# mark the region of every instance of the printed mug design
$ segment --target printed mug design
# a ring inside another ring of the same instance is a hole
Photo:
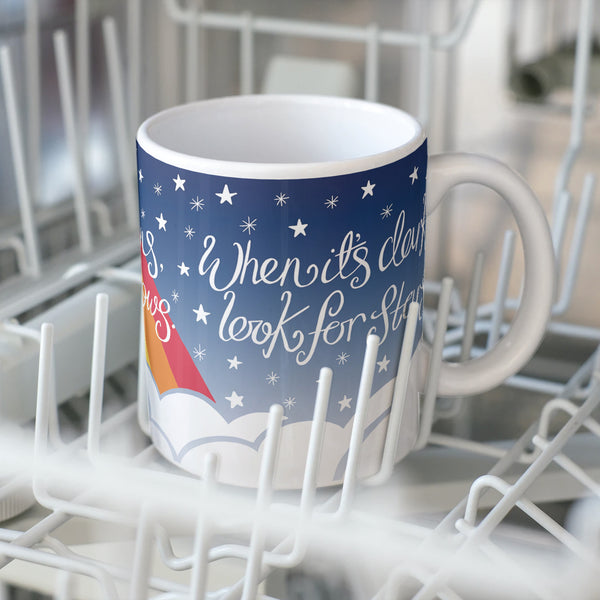
[[[365,437],[384,426],[389,409],[408,307],[413,300],[422,303],[425,238],[425,187],[427,152],[425,143],[399,161],[363,172],[311,179],[285,180],[243,179],[192,172],[157,160],[138,146],[138,183],[140,203],[141,254],[149,410],[153,440],[168,459],[193,472],[202,472],[201,454],[212,450],[221,455],[220,478],[233,484],[253,485],[269,407],[276,402],[284,406],[281,461],[299,462],[294,449],[308,439],[320,367],[327,366],[334,370],[328,414],[323,468],[330,483],[341,480],[359,384],[366,339],[372,332],[381,338]],[[289,468],[301,472],[303,463]]]

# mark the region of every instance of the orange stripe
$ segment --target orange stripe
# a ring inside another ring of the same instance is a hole
[[[144,325],[146,352],[147,359],[160,394],[164,392],[178,387],[170,366],[165,352],[160,341],[154,333],[155,322],[149,311],[144,310]]]

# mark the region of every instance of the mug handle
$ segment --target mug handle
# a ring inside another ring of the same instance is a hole
[[[433,212],[449,189],[460,183],[479,183],[499,193],[509,205],[521,235],[524,255],[524,280],[521,302],[509,330],[492,349],[479,357],[460,363],[442,362],[439,377],[438,396],[457,396],[481,393],[499,385],[508,377],[519,371],[533,355],[543,336],[551,312],[555,289],[555,257],[550,233],[545,213],[534,194],[524,179],[506,165],[491,158],[475,154],[452,153],[431,156],[429,160],[427,175],[426,202],[426,214]]]

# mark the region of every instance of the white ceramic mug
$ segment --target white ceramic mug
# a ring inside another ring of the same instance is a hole
[[[525,274],[521,305],[508,332],[490,352],[463,364],[442,364],[439,395],[468,395],[490,389],[521,368],[537,348],[550,313],[554,281],[554,255],[545,215],[526,183],[504,165],[483,156],[452,154],[427,158],[425,133],[413,117],[392,107],[356,100],[323,97],[266,95],[214,99],[172,108],[147,119],[138,131],[138,167],[149,416],[154,444],[170,461],[199,474],[207,452],[219,454],[219,479],[227,484],[256,486],[269,408],[275,402],[283,405],[284,417],[275,485],[281,488],[301,487],[319,369],[325,365],[334,371],[318,485],[338,484],[342,479],[353,420],[366,338],[374,333],[381,339],[367,416],[358,475],[368,477],[379,469],[408,306],[413,300],[422,304],[426,214],[434,210],[447,190],[459,183],[476,182],[500,192],[511,208],[523,239]],[[400,459],[414,446],[418,429],[418,375],[428,363],[419,325],[396,457]]]

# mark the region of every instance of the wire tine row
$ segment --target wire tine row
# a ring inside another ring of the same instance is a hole
[[[476,479],[471,486],[468,494],[415,549],[413,560],[392,571],[380,598],[396,597],[410,581],[419,581],[420,587],[414,598],[424,599],[452,593],[447,586],[456,563],[475,549],[490,553],[498,568],[505,568],[512,560],[491,541],[491,537],[511,510],[516,507],[523,511],[562,545],[571,550],[578,561],[583,561],[588,571],[597,569],[596,549],[576,537],[525,497],[530,487],[551,463],[556,463],[584,486],[591,495],[599,496],[600,487],[589,475],[562,451],[583,426],[598,437],[600,425],[590,416],[600,403],[600,383],[597,359],[600,349],[575,373],[564,387],[562,397],[550,401],[543,409],[538,424],[532,425],[519,441],[507,450],[499,448],[492,454],[490,446],[437,434],[430,435],[431,442],[481,453],[497,456],[499,460],[489,473]],[[441,569],[423,571],[422,562],[431,550],[451,535],[453,529],[459,533],[455,544],[456,559],[449,560]],[[539,597],[552,598],[555,593],[547,594],[547,585],[533,574],[521,572],[520,577],[525,585],[538,593]],[[491,488],[500,493],[501,497],[481,520],[477,522],[483,493]],[[548,436],[550,417],[558,411],[568,412],[570,418],[551,440]],[[583,404],[577,405],[567,399],[589,379],[587,398]],[[510,467],[518,463],[526,465],[525,471],[512,484],[503,478]],[[533,453],[527,450],[532,443],[534,447]],[[563,580],[565,586],[571,585]]]
[[[593,0],[583,0],[579,8],[579,15],[573,85],[573,101],[571,113],[571,130],[569,143],[556,176],[553,205],[552,233],[558,269],[560,265],[572,197],[568,188],[572,173],[584,142],[590,59],[593,44],[592,33],[595,5]],[[596,176],[588,172],[584,178],[582,191],[576,218],[571,247],[569,251],[561,289],[552,311],[553,318],[563,316],[570,307],[576,282],[595,192]],[[494,345],[505,328],[503,320],[505,310],[514,310],[518,305],[518,300],[508,298],[507,293],[512,267],[512,257],[514,250],[513,232],[506,232],[500,269],[494,302],[478,307],[475,329],[477,333],[487,333],[488,348]],[[592,327],[572,326],[568,323],[560,323],[560,333],[577,338],[591,339],[600,342],[600,330]],[[462,339],[461,322],[463,317],[461,311],[450,316],[450,322],[460,327],[449,332],[446,341],[449,345]],[[449,350],[447,355],[456,355],[456,350]],[[549,330],[554,329],[551,322]]]
[[[268,572],[270,566],[293,566],[303,559],[306,542],[299,539],[305,526],[299,527],[291,542],[293,548],[285,560],[276,547],[272,554],[266,553],[265,542],[264,519],[256,518],[249,545],[232,552],[230,547],[220,554],[217,547],[211,550],[206,539],[197,541],[199,548],[205,548],[208,559],[237,555],[247,560],[247,573],[240,583],[245,598],[255,597],[256,587]],[[106,297],[99,295],[97,301],[92,372],[90,421],[88,431],[88,454],[93,463],[98,463],[102,389],[97,384],[102,380],[103,356],[105,352],[107,307]],[[42,327],[40,360],[39,389],[35,452],[38,461],[48,450],[48,428],[53,407],[52,344],[52,326],[48,324]],[[315,410],[315,425],[307,467],[301,514],[302,518],[310,520],[315,490],[307,483],[314,482],[321,442],[322,417],[325,413],[331,374],[325,369],[320,377]],[[281,408],[274,407],[270,414],[268,450],[264,454],[260,488],[257,493],[259,512],[264,515],[271,503],[272,479],[276,463],[276,450],[281,418]],[[115,514],[83,508],[76,501],[66,502],[49,497],[39,479],[34,478],[34,489],[39,500],[56,511],[109,520],[120,519]],[[146,544],[154,541],[148,532],[144,533],[148,517],[144,516],[137,525],[139,544],[136,548],[138,565],[132,585],[147,585],[148,575],[144,557],[149,556]],[[355,457],[348,460],[347,479],[339,495],[339,504],[334,518],[348,518],[356,484]],[[376,360],[377,337],[368,340],[362,387],[368,385]],[[600,398],[596,390],[591,398],[572,418],[582,419],[581,411],[591,413]],[[517,497],[514,506],[525,506],[530,514],[538,515],[532,507]],[[442,301],[449,305],[451,281],[447,281]],[[207,481],[212,481],[216,467],[213,461],[207,468]],[[561,444],[564,445],[576,430],[571,426],[570,431],[562,436]],[[204,565],[197,577],[201,588],[206,575],[201,572],[208,566]],[[408,328],[413,327],[418,306],[414,305],[411,309],[413,322]],[[550,460],[556,460],[557,445],[554,441]],[[506,497],[514,493],[512,487],[502,489]],[[363,437],[358,425],[353,439]],[[438,326],[442,332],[445,325],[443,317]],[[548,449],[543,447],[541,456],[548,456]],[[542,524],[548,523],[541,515],[538,520]],[[235,595],[236,585],[230,593]],[[403,397],[395,400],[403,403]],[[358,411],[362,410],[360,401]]]
[[[376,335],[368,337],[357,406],[344,481],[341,490],[320,507],[315,507],[317,472],[323,443],[324,421],[327,410],[332,374],[330,369],[324,368],[320,374],[304,482],[299,503],[298,520],[295,530],[271,551],[265,548],[265,519],[270,509],[282,408],[277,404],[271,409],[255,509],[252,534],[247,546],[211,547],[206,537],[208,531],[219,526],[199,527],[204,538],[196,542],[209,561],[232,556],[247,559],[247,570],[244,578],[231,590],[232,595],[241,585],[243,597],[254,598],[258,585],[273,567],[290,568],[299,564],[305,556],[308,541],[305,532],[315,510],[322,511],[337,504],[337,509],[327,517],[332,520],[348,519],[356,491],[358,462],[364,427],[364,419],[376,364],[379,340]],[[99,293],[96,306],[87,444],[87,454],[92,465],[102,466],[102,457],[100,442],[103,387],[102,387],[108,313],[108,297]],[[403,407],[411,356],[419,314],[419,306],[414,302],[409,309],[405,335],[382,465],[378,473],[368,484],[383,483],[391,474],[397,440],[397,423]],[[38,401],[35,440],[35,454],[38,461],[50,453],[48,434],[51,414],[56,408],[53,401],[52,324],[45,324],[41,332]],[[70,501],[50,496],[44,484],[44,478],[35,474],[34,489],[38,501],[57,512],[132,525],[131,519],[87,503],[93,500],[93,489]],[[147,562],[149,555],[147,545],[154,542],[153,512],[148,509],[141,511],[137,526],[136,565],[133,575],[136,593],[142,589],[148,573]],[[212,457],[204,477],[206,486],[213,486],[217,463]],[[199,589],[204,586],[206,565],[195,566],[199,573],[195,576]],[[442,302],[449,304],[452,282],[447,280]],[[441,318],[438,324],[438,340],[443,337],[446,322]],[[440,361],[441,345],[434,349],[434,360]],[[186,566],[198,565],[198,557],[192,556]],[[425,427],[423,436],[429,433]],[[436,376],[430,375],[432,383]]]
[[[257,34],[264,34],[338,41],[343,40],[364,44],[364,61],[365,67],[364,98],[375,102],[379,95],[379,58],[381,46],[411,47],[418,50],[420,59],[419,80],[419,120],[426,126],[430,120],[433,79],[433,51],[437,49],[452,50],[464,37],[481,0],[472,0],[461,11],[459,16],[448,32],[441,34],[417,33],[380,29],[375,22],[365,27],[258,16],[246,11],[238,14],[200,10],[197,3],[188,5],[184,10],[177,0],[163,0],[166,12],[173,21],[186,27],[188,49],[197,50],[198,30],[211,29],[239,32],[240,41],[240,78],[239,87],[242,94],[255,93],[254,77],[255,47],[254,40]],[[198,51],[185,52],[186,74],[192,74],[188,81],[187,100],[193,100],[197,87]]]
[[[16,85],[10,49],[6,46],[0,47],[0,68],[9,132],[9,147],[17,189],[20,224],[15,234],[1,241],[0,246],[12,247],[15,253],[20,274],[38,279],[42,274],[42,258],[40,252],[40,224],[36,209],[39,169],[39,65],[37,34],[40,26],[38,10],[31,8],[27,14],[26,54],[28,59],[27,81],[28,89],[27,98],[38,97],[29,107],[27,137],[24,132],[16,90]],[[76,4],[77,88],[74,88],[67,34],[62,30],[56,30],[53,39],[63,123],[74,181],[73,208],[79,247],[83,254],[89,254],[95,247],[91,213],[96,215],[100,232],[104,237],[114,234],[109,208],[100,199],[91,197],[87,184],[85,144],[89,118],[89,11],[86,7],[87,0],[79,0]],[[138,227],[137,200],[132,166],[133,148],[126,119],[125,94],[123,87],[122,57],[119,50],[114,19],[106,18],[102,24],[116,136],[116,145],[127,228],[133,233]],[[33,7],[36,2],[28,2],[28,7]]]
[[[290,506],[297,516],[296,525],[272,551],[266,547],[266,534],[272,514],[273,480],[277,463],[277,452],[282,416],[281,405],[274,405],[270,411],[259,485],[252,514],[253,526],[247,545],[211,546],[210,540],[219,530],[219,523],[206,523],[206,504],[198,513],[196,547],[205,555],[208,563],[227,557],[243,558],[247,563],[245,577],[228,592],[235,595],[239,589],[245,599],[255,597],[258,584],[265,578],[272,568],[291,568],[301,563],[307,550],[308,540],[306,532],[316,510],[324,518],[334,521],[348,519],[358,483],[357,472],[367,406],[377,359],[378,337],[373,335],[368,338],[344,481],[340,491],[319,506],[315,504],[318,467],[323,444],[324,422],[328,404],[332,373],[330,369],[324,367],[320,373],[303,486],[298,506]],[[47,322],[41,330],[38,399],[34,448],[35,461],[41,468],[34,469],[33,488],[38,501],[58,514],[122,523],[138,531],[131,585],[136,594],[146,589],[149,579],[150,550],[161,536],[155,536],[158,515],[150,502],[140,507],[137,525],[127,514],[97,506],[93,487],[68,500],[51,495],[46,485],[48,474],[43,471],[53,453],[49,432],[52,415],[55,411],[53,360],[53,326]],[[104,464],[101,446],[101,433],[107,427],[102,421],[102,406],[108,308],[108,296],[99,293],[96,304],[90,391],[90,406],[87,439],[87,459],[92,467],[102,469]],[[404,404],[409,367],[419,314],[419,306],[414,302],[410,307],[382,465],[377,475],[368,484],[384,482],[391,474],[397,440],[397,423]],[[198,590],[205,588],[207,565],[194,554],[179,565],[193,568],[195,585]],[[203,479],[204,491],[214,488],[217,459],[210,456]],[[447,281],[444,298],[449,299],[452,281]],[[446,323],[443,318],[438,325],[440,339]],[[68,459],[68,450],[59,446],[59,454]],[[72,444],[73,452],[81,445]],[[433,353],[439,355],[440,347]]]
[[[216,548],[210,549],[206,541],[198,543],[200,548],[208,548],[206,557],[216,559],[237,555],[247,560],[247,573],[240,582],[244,598],[255,597],[257,586],[273,566],[294,566],[303,559],[307,541],[301,539],[304,524],[312,515],[318,460],[320,453],[323,416],[326,412],[331,376],[329,370],[323,370],[319,381],[313,433],[301,503],[301,517],[305,520],[285,546],[293,545],[285,557],[280,552],[282,544],[271,553],[265,551],[264,520],[256,517],[249,545],[235,549],[230,547],[221,552]],[[377,357],[378,338],[372,336],[368,339],[358,404],[344,484],[341,489],[335,518],[348,518],[356,486],[356,471],[363,426],[362,422]],[[97,298],[92,369],[92,381],[90,385],[90,419],[88,429],[88,454],[93,465],[99,458],[99,436],[101,417],[103,365],[106,348],[106,322],[108,314],[107,296],[100,294]],[[48,426],[54,406],[52,392],[52,327],[48,324],[42,328],[40,362],[38,420],[36,426],[36,456],[47,451],[48,441],[44,433],[44,422]],[[281,407],[276,406],[271,410],[267,448],[264,455],[261,482],[257,495],[259,512],[264,515],[271,503],[272,483],[276,462],[276,451],[281,419]],[[117,515],[86,508],[50,497],[38,480],[34,480],[34,488],[39,500],[55,510],[77,514],[93,518],[118,519]],[[407,373],[406,361],[414,342],[414,333],[419,307],[415,303],[410,309],[407,324],[407,336],[400,361],[401,367],[397,384],[400,394],[394,401],[394,407],[402,406]],[[452,281],[448,279],[442,284],[436,338],[443,339],[452,290]],[[139,540],[144,546],[136,550],[140,567],[134,570],[136,585],[148,585],[140,582],[149,573],[142,565],[149,554],[145,544],[149,543],[145,533],[145,515],[138,525]],[[432,407],[436,395],[426,394],[420,438],[430,440]],[[435,344],[429,383],[435,389],[435,363],[441,359],[442,343]],[[386,447],[395,448],[393,429],[389,429]],[[372,481],[383,480],[381,473],[389,473],[389,467],[382,466],[379,476]],[[202,572],[198,576],[200,584],[206,579]],[[530,514],[535,510],[528,506]],[[233,585],[231,593],[238,588]]]

